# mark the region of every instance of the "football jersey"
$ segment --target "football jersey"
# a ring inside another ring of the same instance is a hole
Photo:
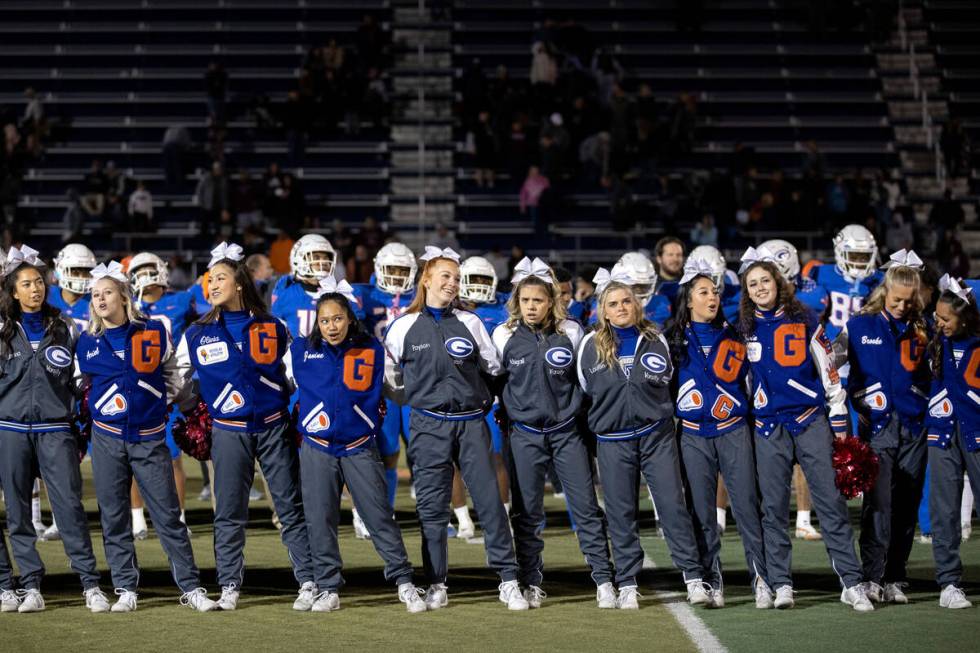
[[[291,276],[279,278],[272,292],[271,299],[271,314],[285,323],[290,334],[294,338],[305,337],[312,331],[316,322],[316,316],[317,290],[307,290],[303,284]],[[363,302],[358,298],[352,307],[358,319],[364,319]],[[354,297],[358,297],[356,288]]]
[[[140,310],[151,318],[163,322],[171,336],[172,341],[179,343],[184,330],[197,316],[194,296],[188,291],[168,291],[163,294],[158,301],[151,303],[140,301],[139,306]]]
[[[89,320],[90,300],[90,295],[87,294],[82,296],[72,305],[68,305],[63,298],[61,289],[57,286],[50,286],[48,294],[47,301],[50,305],[59,309],[64,316],[69,317],[73,320],[80,331],[84,331],[87,326]]]
[[[818,284],[812,279],[805,277],[798,277],[796,283],[796,296],[799,301],[812,310],[819,316],[823,315],[829,303],[829,298],[827,290]]]
[[[836,265],[822,265],[815,268],[812,274],[814,282],[826,290],[828,297],[829,313],[826,320],[825,329],[826,335],[831,341],[835,340],[852,315],[856,314],[863,305],[864,301],[874,288],[882,282],[883,275],[879,270],[864,279],[859,281],[850,282],[845,279],[843,274]]]
[[[403,294],[391,294],[372,284],[358,284],[354,286],[356,292],[363,300],[364,323],[372,335],[381,340],[388,324],[402,314],[412,302],[415,296],[415,289]]]
[[[488,333],[492,333],[495,328],[507,321],[509,314],[506,305],[510,295],[506,293],[496,292],[496,302],[488,303],[476,304],[472,310],[481,320]]]

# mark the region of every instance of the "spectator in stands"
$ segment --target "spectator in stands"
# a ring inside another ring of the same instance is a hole
[[[508,267],[508,258],[503,255],[499,246],[494,246],[487,252],[483,256],[492,266],[498,278],[502,284],[504,280],[509,280],[512,272]]]
[[[137,231],[150,231],[153,227],[153,199],[143,180],[138,180],[135,191],[129,197],[127,210]]]
[[[525,249],[520,245],[514,244],[511,248],[510,258],[508,262],[508,269],[513,270],[520,261],[526,256]]]
[[[246,258],[245,264],[249,271],[261,296],[265,296],[276,276],[275,271],[270,262],[269,257],[262,253],[253,253]]]
[[[806,151],[803,156],[802,169],[805,176],[809,176],[817,180],[822,183],[826,169],[826,165],[824,157],[815,140],[806,141]]]
[[[475,122],[479,111],[486,107],[488,102],[487,89],[487,80],[484,74],[480,58],[473,58],[463,72],[461,79],[462,105],[462,123],[467,125]]]
[[[946,239],[947,235],[953,232],[965,222],[965,214],[960,202],[954,199],[951,187],[944,191],[943,199],[934,204],[929,215],[929,221],[936,230],[937,242],[941,248]]]
[[[495,183],[495,170],[497,163],[498,147],[496,135],[490,120],[490,111],[482,110],[478,115],[478,121],[474,129],[475,167],[475,181],[480,188],[486,187],[493,188]]]
[[[370,14],[365,14],[357,32],[355,41],[359,57],[365,66],[383,68],[388,42],[388,35],[379,27],[376,17]]]
[[[346,278],[349,283],[369,283],[374,270],[373,256],[367,247],[362,244],[356,244],[354,251],[354,255],[346,261]]]
[[[969,138],[960,120],[956,118],[951,118],[943,125],[940,136],[940,148],[942,152],[947,173],[950,178],[960,177],[968,172],[967,166],[970,159],[970,143]]]
[[[329,240],[335,249],[341,254],[341,258],[347,259],[353,256],[354,240],[350,230],[340,218],[334,218],[331,224],[331,235]]]
[[[364,116],[371,124],[374,129],[387,127],[389,110],[388,106],[389,96],[387,84],[378,67],[369,67],[367,71],[367,82],[361,104],[361,109]]]
[[[616,85],[620,83],[624,74],[623,68],[612,54],[603,49],[599,49],[593,54],[590,68],[597,87],[597,95],[600,105],[605,108],[610,108],[615,92]]]
[[[239,233],[252,226],[261,227],[263,223],[263,215],[259,205],[259,194],[248,170],[243,168],[239,172],[238,179],[231,191],[231,210],[235,218],[236,228]]]
[[[184,290],[190,287],[192,279],[187,269],[187,261],[180,254],[175,252],[169,259],[169,270],[168,285],[170,290]],[[185,254],[189,257],[189,252]],[[199,306],[199,310],[203,308]]]
[[[598,270],[597,266],[593,264],[587,264],[578,269],[578,273],[575,278],[575,288],[574,297],[575,301],[588,305],[589,301],[595,294],[595,287],[593,279]]]
[[[542,233],[543,222],[540,218],[539,211],[539,205],[543,195],[551,186],[549,179],[541,174],[538,166],[533,165],[528,168],[527,175],[521,189],[519,196],[520,211],[522,215],[529,215],[535,233]]]
[[[718,230],[714,223],[714,217],[710,214],[704,214],[701,219],[692,230],[690,237],[692,246],[708,245],[718,248]]]
[[[273,161],[268,166],[263,176],[263,196],[266,201],[275,197],[275,193],[282,185],[282,173],[278,163]]]
[[[511,179],[514,186],[522,178],[530,163],[533,145],[529,140],[525,119],[520,118],[512,121],[505,148],[506,150],[505,156],[508,166]]]
[[[229,206],[229,192],[227,180],[222,163],[214,161],[210,170],[202,175],[194,193],[194,199],[201,211],[201,235],[209,236],[215,233],[219,224],[224,221],[223,214],[228,212]]]
[[[901,195],[901,188],[897,180],[893,179],[890,170],[882,169],[876,173],[871,192],[871,200],[878,217],[879,223],[888,224],[899,202]]]
[[[885,255],[895,252],[902,249],[910,250],[914,248],[915,242],[912,225],[906,221],[905,217],[901,211],[897,211],[891,214],[885,240],[886,250]]]
[[[249,226],[242,232],[233,232],[236,234],[241,233],[241,243],[246,256],[263,253],[268,251],[268,243],[264,231],[259,227],[253,226]]]
[[[364,247],[368,253],[370,259],[372,259],[379,249],[384,245],[385,239],[385,233],[373,216],[366,216],[362,225],[357,235],[356,244]]]
[[[303,227],[306,220],[306,202],[305,195],[297,179],[290,173],[285,173],[282,177],[281,186],[273,191],[273,198],[271,198],[269,216],[274,222],[276,227],[292,234],[298,233]]]
[[[583,180],[588,184],[593,185],[609,178],[610,174],[611,137],[608,131],[602,131],[587,138],[580,144],[578,152],[579,162],[582,167]]]
[[[451,231],[443,223],[437,223],[435,227],[435,232],[431,240],[431,245],[441,248],[450,248],[454,250],[458,253],[462,254],[460,244],[455,234]]]
[[[658,274],[658,287],[665,281],[678,281],[682,275],[685,258],[684,244],[679,238],[672,236],[666,236],[658,240],[654,248],[654,255],[656,267]]]
[[[209,65],[204,77],[210,123],[225,122],[225,106],[228,82],[228,76],[221,63],[213,60]]]
[[[270,263],[273,268],[278,275],[290,274],[290,254],[295,242],[292,235],[283,230],[279,230],[276,238],[270,246],[268,255]]]
[[[77,189],[73,187],[68,189],[66,196],[68,201],[65,212],[62,219],[63,230],[62,235],[62,244],[66,244],[72,242],[76,242],[81,238],[85,214],[81,204],[81,198]]]
[[[81,199],[81,205],[86,214],[90,217],[101,217],[105,209],[108,180],[103,170],[101,160],[94,159],[90,170],[83,179],[83,187]]]
[[[33,141],[38,149],[47,136],[47,129],[48,127],[43,105],[41,100],[33,87],[27,87],[23,93],[27,101],[21,121],[21,127],[25,133],[33,137]],[[35,151],[34,156],[38,155],[40,151]]]
[[[113,223],[120,226],[124,226],[127,211],[128,177],[116,167],[115,162],[110,160],[105,164],[106,192],[106,205],[105,212]]]
[[[558,69],[554,58],[549,51],[545,43],[539,41],[532,44],[532,61],[530,71],[530,82],[532,86],[540,84],[553,88],[558,78]]]
[[[171,125],[165,132],[162,142],[162,149],[163,165],[166,181],[170,188],[176,188],[184,182],[184,157],[191,148],[192,142],[190,131],[183,125]]]
[[[695,97],[687,93],[681,93],[673,107],[669,137],[670,145],[670,151],[675,155],[682,155],[690,153],[693,149],[696,141],[697,105]]]

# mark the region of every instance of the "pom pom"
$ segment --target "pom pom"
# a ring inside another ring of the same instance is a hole
[[[207,406],[202,400],[189,414],[181,418],[177,419],[173,427],[173,434],[174,440],[181,450],[197,460],[204,461],[209,460],[211,456],[212,428],[213,421],[207,409]]]
[[[79,463],[83,460],[87,452],[89,444],[91,440],[92,428],[92,418],[88,403],[89,401],[90,388],[86,388],[79,406],[79,410],[76,419],[72,421],[72,429],[78,449]]]
[[[835,438],[833,442],[832,463],[835,470],[835,484],[842,495],[848,500],[872,489],[876,481],[879,469],[879,461],[877,456],[868,444],[862,440],[852,437],[845,438]]]

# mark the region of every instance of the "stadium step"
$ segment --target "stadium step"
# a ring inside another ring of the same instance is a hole
[[[447,30],[407,28],[400,28],[396,27],[393,31],[393,40],[397,43],[408,43],[417,44],[420,40],[425,46],[448,47],[451,43],[451,33]]]
[[[455,220],[455,205],[446,203],[426,203],[424,209],[418,202],[408,203],[396,203],[391,204],[391,219],[397,223],[417,223],[421,221],[428,223],[449,223]]]
[[[919,121],[921,122],[923,109],[921,101],[896,101],[888,103],[889,116],[893,123],[905,123]],[[944,122],[949,116],[949,109],[946,101],[929,101],[927,104],[929,114],[934,121]]]
[[[422,138],[428,143],[447,143],[452,142],[453,138],[451,125],[427,125],[423,126],[403,125],[396,125],[391,127],[391,141],[395,144],[402,144],[416,142]]]
[[[939,128],[933,127],[933,139],[931,143],[927,137],[927,132],[919,125],[915,126],[896,126],[894,130],[896,142],[899,146],[927,147],[938,138]]]
[[[913,98],[916,94],[916,86],[907,75],[893,77],[882,77],[882,85],[885,95],[890,97],[905,98]],[[930,95],[935,95],[941,91],[941,79],[937,76],[922,76],[919,78],[918,89],[923,90]]]
[[[879,69],[883,71],[908,70],[911,62],[911,56],[905,53],[897,54],[892,54],[882,53],[877,55],[878,65]],[[919,70],[932,70],[936,69],[936,59],[934,54],[930,53],[919,53],[915,55],[915,63]]]
[[[407,150],[392,150],[390,162],[392,169],[417,169],[424,166],[427,170],[446,172],[452,172],[453,166],[453,154],[451,150],[434,150],[428,149],[421,153],[416,149]]]
[[[426,195],[451,195],[454,191],[454,178],[445,176],[426,176],[422,177],[406,175],[392,176],[390,188],[394,196],[416,195],[424,193]]]

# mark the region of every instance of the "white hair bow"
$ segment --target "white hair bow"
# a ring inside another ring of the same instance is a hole
[[[969,296],[972,291],[971,287],[960,284],[958,280],[947,273],[938,281],[938,287],[941,292],[949,291],[964,301],[969,301]]]
[[[319,285],[319,289],[316,295],[318,299],[324,295],[329,294],[341,294],[351,302],[356,305],[358,301],[351,285],[345,280],[338,281],[331,275],[320,280]]]
[[[739,274],[743,273],[752,265],[758,262],[769,262],[775,264],[777,260],[774,253],[768,248],[763,246],[756,248],[750,246],[742,256],[740,260],[742,264],[739,269]]]
[[[910,267],[914,269],[920,270],[924,267],[924,263],[916,253],[912,250],[901,249],[891,254],[889,261],[882,266],[882,269],[887,269],[891,267],[898,266]]]
[[[220,261],[227,259],[237,262],[241,261],[244,257],[244,250],[239,244],[223,242],[211,250],[211,259],[207,267],[210,269]]]
[[[426,262],[435,258],[447,258],[452,260],[459,264],[461,256],[451,248],[440,248],[430,245],[426,245],[424,253],[418,258],[421,260]]]
[[[128,280],[126,275],[123,270],[123,266],[118,261],[111,261],[108,265],[101,263],[91,270],[91,278],[93,283],[105,277],[111,278],[125,285],[128,285]]]
[[[6,262],[3,269],[4,275],[9,274],[20,265],[24,263],[37,267],[45,267],[45,262],[38,257],[38,251],[24,244],[21,248],[11,247],[7,255]]]
[[[555,283],[550,268],[547,263],[537,256],[533,261],[528,257],[524,257],[515,267],[511,282],[514,286],[529,277],[535,277],[549,284]]]
[[[611,272],[605,268],[599,268],[592,280],[595,285],[595,294],[600,295],[611,282],[617,282],[632,286],[637,282],[628,272],[622,271]]]
[[[688,258],[683,269],[683,275],[678,284],[683,285],[688,283],[696,277],[700,275],[713,279],[715,274],[715,269],[708,260],[701,258]]]

